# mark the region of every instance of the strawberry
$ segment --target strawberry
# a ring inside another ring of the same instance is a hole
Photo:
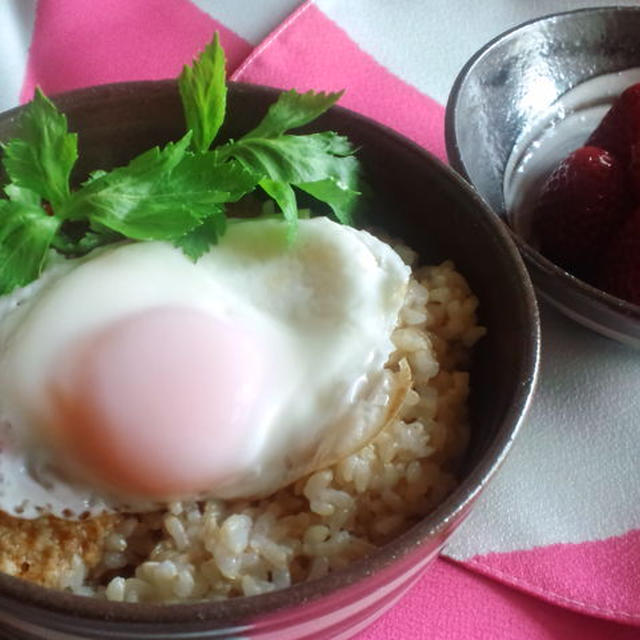
[[[595,281],[596,286],[618,297],[633,303],[640,305],[640,207],[635,209],[620,228],[615,232],[602,256]]]
[[[640,142],[640,83],[628,87],[614,103],[587,141],[586,145],[600,147],[615,155],[627,166],[630,162],[631,146]]]
[[[582,274],[601,251],[609,236],[625,217],[631,206],[627,190],[627,173],[620,161],[607,151],[593,146],[586,146],[578,149],[567,157],[546,180],[534,209],[532,221],[534,233],[538,240],[541,252],[552,261],[578,274]]]

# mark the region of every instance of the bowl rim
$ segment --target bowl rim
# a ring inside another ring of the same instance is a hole
[[[429,514],[405,532],[369,555],[323,577],[269,593],[214,602],[210,601],[171,604],[123,603],[82,596],[37,585],[0,572],[0,601],[61,615],[68,615],[86,620],[133,624],[198,622],[204,627],[211,623],[230,625],[249,622],[277,611],[314,601],[340,589],[356,583],[373,573],[384,569],[413,552],[426,540],[447,534],[461,521],[471,504],[503,462],[524,420],[531,403],[538,376],[540,351],[540,320],[535,293],[526,267],[507,229],[468,182],[443,162],[416,143],[384,125],[343,107],[333,106],[330,110],[349,120],[372,128],[395,144],[402,146],[434,167],[441,177],[470,200],[479,217],[491,228],[508,255],[517,276],[528,325],[523,333],[521,363],[517,374],[521,379],[496,430],[495,436],[471,471],[448,496]],[[80,98],[101,99],[107,94],[117,95],[143,91],[177,91],[177,82],[173,79],[113,83],[88,87],[51,95],[53,101],[61,104]],[[262,85],[229,81],[229,91],[249,95],[259,94],[277,96],[281,90]],[[1,119],[15,118],[22,111],[20,106],[0,114]]]
[[[609,6],[605,7],[590,7],[552,13],[525,21],[500,33],[485,44],[470,57],[458,73],[450,91],[445,110],[445,145],[448,159],[452,167],[478,192],[464,163],[456,132],[456,113],[461,91],[471,75],[476,64],[495,47],[512,38],[533,25],[556,21],[560,19],[571,19],[576,16],[627,12],[640,15],[640,6]],[[546,257],[517,234],[505,220],[514,241],[525,258],[525,262],[529,262],[542,272],[556,279],[580,297],[593,301],[602,308],[640,323],[640,306],[617,297],[604,291],[572,274]],[[541,290],[544,297],[554,304],[559,304],[567,314],[567,308],[555,300],[555,296]],[[502,218],[501,212],[494,212],[497,217]]]

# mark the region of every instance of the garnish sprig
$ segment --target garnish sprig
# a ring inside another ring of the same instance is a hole
[[[343,92],[326,93],[286,91],[271,105],[257,127],[237,139],[212,147],[225,119],[227,104],[226,59],[217,34],[190,66],[186,65],[177,80],[187,131],[180,140],[147,150],[124,166],[107,171],[96,170],[75,191],[70,189],[70,177],[78,156],[77,134],[69,132],[67,119],[39,89],[22,115],[17,136],[2,146],[2,163],[9,180],[0,203],[0,295],[37,279],[53,253],[75,258],[103,245],[123,240],[171,242],[195,262],[227,231],[226,207],[258,189],[275,203],[287,224],[287,238],[293,243],[300,214],[297,201],[298,190],[328,205],[339,222],[350,224],[359,191],[359,165],[349,140],[332,131],[295,135],[290,132],[313,121],[338,101]]]

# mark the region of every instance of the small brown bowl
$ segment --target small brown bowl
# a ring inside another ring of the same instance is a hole
[[[501,223],[462,178],[418,146],[370,120],[340,108],[333,108],[313,125],[314,130],[332,129],[349,136],[356,144],[374,194],[371,222],[408,242],[426,263],[452,258],[480,300],[479,319],[489,331],[477,347],[471,373],[470,411],[473,436],[461,473],[461,483],[437,509],[404,534],[353,565],[319,579],[267,594],[225,601],[194,604],[160,605],[113,603],[50,590],[0,574],[0,623],[11,638],[153,638],[157,639],[242,637],[263,638],[346,638],[358,632],[389,608],[419,578],[506,456],[528,406],[536,378],[539,347],[539,322],[533,287],[512,240]],[[79,132],[81,165],[78,172],[119,165],[150,146],[179,138],[184,126],[175,81],[105,85],[58,96],[56,103],[68,116],[71,129]],[[232,137],[253,127],[277,94],[273,89],[236,83],[229,90],[229,119],[222,136]],[[20,108],[0,115],[0,140],[7,140],[13,132]]]
[[[553,149],[558,163],[565,154],[582,145],[598,121],[592,117],[604,113],[616,95],[625,88],[624,82],[616,88],[601,88],[567,107],[563,102],[570,90],[596,77],[640,67],[640,7],[612,7],[587,9],[551,15],[525,23],[500,35],[476,52],[461,70],[454,84],[446,109],[446,145],[450,164],[471,183],[492,209],[514,229],[514,238],[528,268],[538,293],[568,316],[594,331],[636,348],[640,347],[640,307],[611,295],[585,282],[544,257],[536,248],[535,240],[528,232],[528,223],[507,209],[505,193],[518,170],[517,157],[524,158],[541,139],[542,132],[556,128],[571,118],[585,126]],[[555,164],[550,163],[537,174],[530,176],[532,184],[540,184]],[[630,83],[640,80],[639,73]]]

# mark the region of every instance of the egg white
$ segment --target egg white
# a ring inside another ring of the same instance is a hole
[[[101,249],[84,258],[56,265],[34,284],[0,300],[0,425],[4,425],[0,458],[0,509],[29,518],[47,511],[63,517],[114,509],[145,509],[156,505],[131,502],[130,496],[117,496],[92,486],[91,479],[66,473],[43,428],[51,409],[45,389],[52,373],[72,346],[84,337],[126,316],[159,306],[176,305],[204,311],[218,318],[249,324],[263,339],[274,359],[267,408],[256,425],[238,466],[243,471],[226,484],[212,488],[210,495],[221,498],[265,496],[314,468],[349,454],[369,438],[382,421],[391,391],[383,367],[393,349],[390,337],[405,296],[410,270],[390,247],[366,232],[333,223],[324,217],[300,221],[297,241],[287,248],[283,224],[273,219],[232,223],[223,239],[195,264],[170,245],[158,242],[121,244]]]

